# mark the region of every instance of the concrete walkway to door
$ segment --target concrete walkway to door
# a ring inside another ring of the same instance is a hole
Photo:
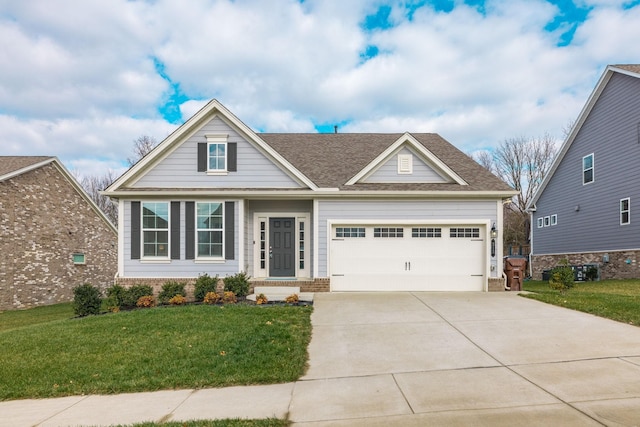
[[[603,425],[640,425],[640,328],[541,303],[510,293],[335,293],[316,295],[312,317],[313,335],[310,347],[310,367],[306,376],[295,384],[288,416],[297,426],[375,426],[472,425],[476,426],[549,425],[576,426]]]

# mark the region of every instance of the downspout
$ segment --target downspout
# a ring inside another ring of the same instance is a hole
[[[533,217],[533,213],[537,211],[535,204],[525,210],[529,214],[530,218],[530,251],[528,257],[528,269],[529,277],[532,278],[533,276],[532,260],[533,246],[533,233],[534,229],[533,224],[534,224]]]

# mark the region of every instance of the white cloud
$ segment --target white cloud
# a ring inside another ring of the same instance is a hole
[[[185,120],[213,98],[217,98],[252,129],[274,132],[312,132],[314,123],[344,123],[339,131],[386,132],[438,132],[465,151],[492,146],[511,136],[536,136],[548,132],[559,138],[566,123],[575,119],[607,63],[637,62],[640,57],[640,6],[625,11],[622,0],[584,0],[582,6],[593,7],[569,46],[557,46],[565,26],[552,33],[543,28],[563,11],[543,0],[486,0],[484,12],[456,1],[454,11],[444,14],[424,5],[408,20],[400,0],[393,0],[392,29],[364,31],[361,23],[383,3],[367,1],[287,0],[261,1],[195,0],[186,5],[172,0],[143,1],[99,0],[88,2],[35,0],[26,2],[0,2],[0,137],[0,154],[58,155],[70,169],[115,170],[130,155],[131,141],[144,134],[160,140],[176,127],[161,119],[159,111],[171,88],[158,72],[154,60],[160,61],[172,83],[177,84],[189,100],[180,99],[180,110]],[[381,54],[363,63],[361,55],[369,45],[375,45]]]

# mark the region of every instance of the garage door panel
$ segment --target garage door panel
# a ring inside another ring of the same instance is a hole
[[[330,253],[331,289],[337,291],[387,291],[391,290],[406,291],[479,291],[484,289],[485,276],[484,271],[485,241],[480,238],[470,238],[450,237],[448,226],[442,226],[438,237],[413,237],[411,225],[401,226],[393,226],[404,229],[403,237],[374,237],[374,226],[367,226],[364,236],[332,240]],[[476,230],[480,228],[480,236],[485,232],[483,227],[473,226]],[[335,227],[331,230],[335,237]]]

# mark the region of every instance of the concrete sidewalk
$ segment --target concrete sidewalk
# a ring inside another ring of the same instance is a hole
[[[316,293],[312,318],[313,335],[310,347],[310,365],[307,374],[296,383],[216,389],[167,391],[107,396],[82,396],[54,399],[0,402],[0,426],[102,426],[150,421],[181,421],[198,419],[288,417],[297,426],[349,426],[498,425],[627,426],[640,425],[640,328],[532,301],[510,293]]]

